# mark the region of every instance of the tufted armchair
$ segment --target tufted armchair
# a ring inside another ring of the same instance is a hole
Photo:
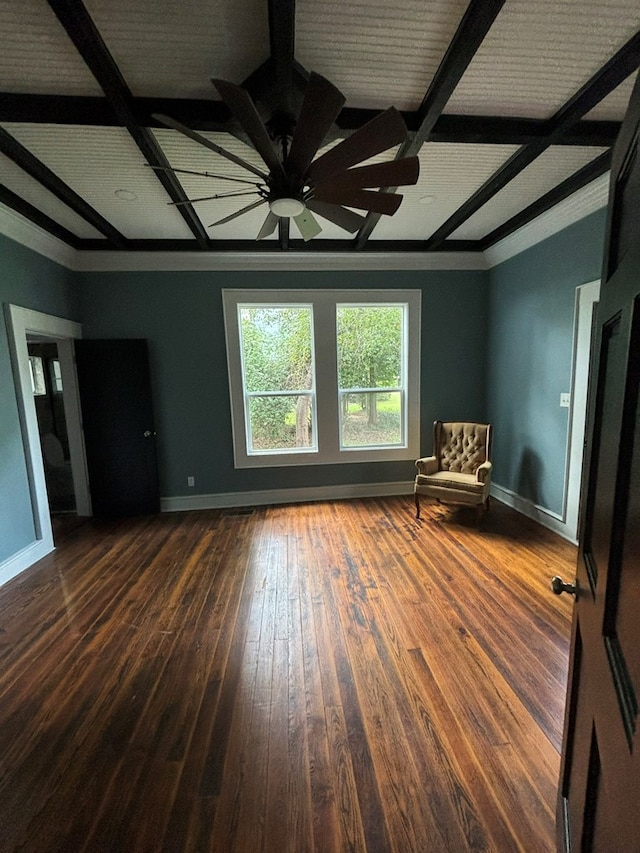
[[[480,510],[488,510],[492,464],[490,460],[491,444],[491,424],[435,421],[433,456],[418,459],[415,464],[418,470],[414,487],[416,517],[420,519],[420,496],[424,495],[441,501],[477,505]]]

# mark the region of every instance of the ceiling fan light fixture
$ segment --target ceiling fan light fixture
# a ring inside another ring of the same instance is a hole
[[[305,204],[301,199],[287,196],[273,199],[269,201],[269,207],[271,212],[277,216],[287,218],[293,218],[301,214],[305,209]]]

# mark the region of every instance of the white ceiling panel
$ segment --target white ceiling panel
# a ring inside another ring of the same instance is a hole
[[[382,216],[372,235],[372,239],[399,240],[425,240],[459,208],[516,150],[518,146],[468,144],[464,145],[428,143],[420,151],[420,176],[417,186],[401,188],[397,191],[405,197],[398,211],[393,217]]]
[[[104,237],[97,230],[46,189],[42,185],[5,156],[0,153],[0,172],[2,184],[39,210],[80,238],[93,239]]]
[[[7,92],[22,93],[88,95],[101,95],[102,91],[85,64],[73,47],[72,43],[48,4],[42,0],[0,0],[0,28],[2,48],[0,52],[0,89]]]
[[[296,57],[306,68],[327,76],[346,96],[348,106],[383,108],[393,105],[400,109],[413,110],[418,108],[456,30],[467,6],[467,0],[436,0],[426,3],[421,0],[399,0],[391,5],[383,0],[357,0],[351,3],[340,0],[298,0],[296,7]]]
[[[214,100],[218,97],[210,81],[213,76],[239,83],[269,57],[269,40],[266,2],[262,0],[234,0],[233,4],[220,0],[117,0],[85,0],[85,4],[133,94],[137,96],[210,98]]]
[[[169,204],[170,199],[150,169],[144,165],[145,159],[125,129],[110,127],[81,127],[54,125],[20,124],[4,124],[7,131],[66,183],[126,237],[133,239],[188,239],[194,237],[182,218]],[[120,191],[135,195],[135,199],[127,200],[115,195]]]
[[[548,149],[471,217],[451,235],[451,239],[479,239],[489,233],[601,154],[606,150],[602,148],[582,147],[553,146]]]
[[[508,0],[446,106],[446,112],[451,113],[550,118],[619,49],[633,36],[640,26],[640,6],[636,0],[535,0]]]

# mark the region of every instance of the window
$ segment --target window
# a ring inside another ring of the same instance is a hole
[[[52,389],[55,394],[61,394],[63,391],[63,387],[60,362],[59,359],[50,359],[50,373]]]
[[[415,459],[419,449],[419,361],[420,291],[267,291],[223,290],[223,295],[236,467],[244,467]]]
[[[29,355],[29,360],[31,384],[34,396],[42,396],[47,394],[44,370],[43,359],[39,356],[33,356]]]
[[[312,333],[313,314],[311,305],[269,305],[239,304],[238,309],[247,449],[250,454],[270,454],[306,448],[317,451],[314,382],[315,376]]]

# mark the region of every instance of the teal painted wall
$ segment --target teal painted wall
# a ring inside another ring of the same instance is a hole
[[[560,392],[569,391],[575,287],[599,276],[606,212],[600,211],[488,272],[381,271],[321,272],[175,272],[73,273],[0,235],[0,300],[82,322],[86,337],[146,337],[149,342],[154,386],[162,495],[171,496],[406,480],[409,484],[414,476],[413,463],[352,464],[235,471],[233,461],[221,294],[222,287],[277,288],[419,288],[422,292],[421,412],[421,453],[430,453],[433,419],[490,419],[494,424],[494,480],[498,484],[555,512],[562,512],[568,410],[559,408]],[[5,326],[0,326],[0,563],[31,543],[34,537],[30,497]],[[187,491],[186,476],[192,474],[197,478],[194,492]]]
[[[33,516],[22,435],[20,427],[12,368],[8,343],[5,316],[0,324],[0,563],[32,543],[35,538]],[[0,301],[4,305],[13,304],[70,319],[78,319],[73,286],[73,273],[38,254],[0,235]]]
[[[491,270],[489,293],[489,334],[487,384],[487,412],[494,425],[494,482],[555,513],[562,514],[563,507],[569,409],[559,407],[560,393],[570,391],[574,312],[576,287],[600,278],[606,211],[602,209]]]
[[[234,470],[229,397],[221,295],[222,288],[417,288],[422,290],[422,452],[431,452],[431,423],[437,417],[448,419],[482,419],[485,415],[484,382],[486,364],[487,272],[436,272],[328,271],[324,272],[182,272],[86,273],[78,276],[78,295],[85,337],[145,337],[149,342],[158,442],[161,495],[171,496],[391,481],[412,481],[415,474],[413,462]],[[187,489],[186,476],[196,475],[196,489]]]

